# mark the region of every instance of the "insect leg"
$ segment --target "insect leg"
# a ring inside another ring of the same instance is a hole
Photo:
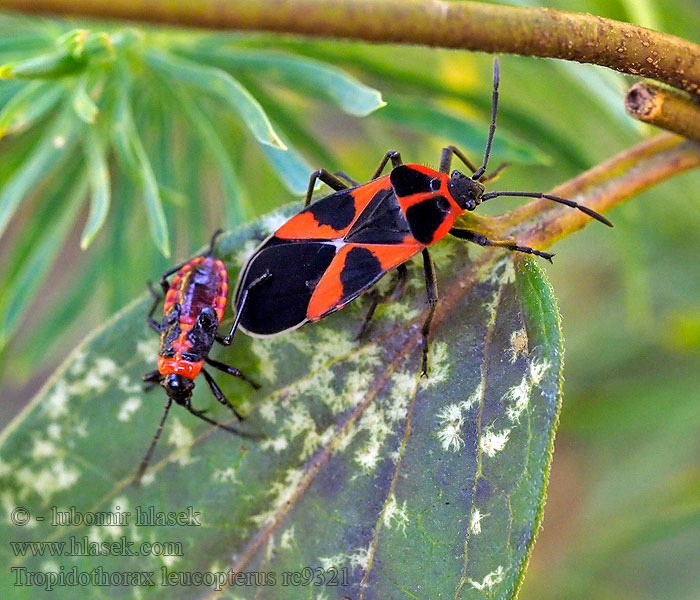
[[[149,463],[156,445],[161,435],[168,412],[172,404],[172,399],[168,398],[160,422],[150,445],[143,457],[138,470],[131,483],[138,488],[142,477]]]
[[[383,295],[373,291],[370,307],[368,310],[362,325],[355,339],[358,340],[366,336],[369,330],[371,322],[378,304],[389,301],[394,302],[400,299],[405,291],[406,287],[408,271],[404,263],[397,267],[397,276],[391,289],[387,293]]]
[[[271,272],[267,271],[250,283],[242,292],[240,304],[229,333],[224,338],[218,335],[214,338],[223,345],[228,346],[232,343],[233,338],[238,327],[243,310],[248,297],[249,292],[271,276]]]
[[[449,174],[454,153],[473,173],[478,169],[466,156],[460,149],[453,145],[443,148],[441,158],[439,172]]]
[[[360,183],[343,171],[339,171],[335,173],[336,176],[346,180],[349,183],[353,186],[357,186],[361,185]]]
[[[219,370],[235,377],[239,377],[254,389],[260,389],[260,385],[246,376],[242,371],[234,367],[207,357],[205,360],[209,365]]]
[[[554,254],[541,251],[525,246],[521,246],[512,241],[492,240],[486,236],[477,232],[467,229],[453,228],[448,232],[457,238],[478,244],[482,246],[494,246],[507,248],[513,251],[536,255],[546,259],[550,262]]]
[[[370,324],[380,300],[380,295],[375,289],[366,295],[371,296],[370,306],[366,314],[362,324],[354,340],[360,340],[368,333]]]
[[[184,407],[189,413],[214,426],[244,438],[253,439],[260,439],[264,437],[260,435],[248,433],[218,422],[205,416],[203,411],[196,410],[189,404],[185,404]]]
[[[217,400],[223,405],[229,408],[235,415],[239,420],[243,420],[243,418],[238,412],[235,408],[226,398],[223,393],[218,386],[211,375],[204,368],[202,371],[208,384],[213,394]]]
[[[427,248],[422,251],[424,266],[424,270],[426,287],[429,310],[421,330],[423,350],[423,356],[421,376],[427,376],[428,364],[428,339],[430,330],[430,326],[434,315],[438,299],[438,292],[434,265]]]
[[[154,289],[150,280],[148,283],[148,287],[153,297],[153,302],[147,316],[147,321],[152,329],[158,333],[161,331],[160,324],[152,317],[160,300],[160,297]]]
[[[167,294],[169,287],[169,283],[167,280],[167,278],[181,269],[187,263],[185,262],[163,273],[159,282],[164,294]]]
[[[400,153],[398,151],[390,150],[385,153],[385,154],[371,178],[371,180],[377,179],[379,177],[389,161],[391,159],[392,167],[396,167],[402,165],[403,163]]]
[[[158,370],[154,370],[145,374],[142,378],[145,384],[143,388],[147,391],[151,389],[156,385],[160,384],[162,380],[162,376]]]
[[[486,183],[490,181],[495,180],[499,175],[501,171],[510,164],[506,162],[501,162],[493,171],[487,174],[482,175],[479,180],[482,183]]]
[[[319,179],[337,192],[348,187],[336,176],[330,173],[327,169],[323,168],[313,172],[310,177],[309,183],[305,200],[304,207],[305,208],[310,204],[316,182]]]

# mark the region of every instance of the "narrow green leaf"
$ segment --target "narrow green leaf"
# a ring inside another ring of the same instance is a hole
[[[221,138],[221,134],[212,122],[208,114],[201,110],[196,99],[188,93],[173,86],[169,90],[177,100],[181,111],[195,134],[216,162],[220,173],[224,193],[226,200],[227,212],[230,216],[230,226],[244,222],[251,213],[248,196],[241,184],[230,155]]]
[[[223,100],[233,107],[240,115],[244,123],[258,141],[262,144],[278,148],[285,149],[284,145],[272,127],[267,116],[264,112],[255,98],[237,81],[230,75],[221,69],[200,65],[192,61],[162,52],[150,51],[145,54],[145,61],[154,69],[173,80]]]
[[[72,56],[68,50],[61,49],[29,58],[0,65],[0,79],[12,78],[23,79],[40,79],[61,77],[71,75],[84,68],[85,62]]]
[[[84,177],[78,176],[64,198],[56,198],[53,220],[46,223],[43,234],[24,259],[16,276],[3,284],[3,292],[0,304],[0,350],[1,352],[31,307],[33,301],[49,270],[54,263],[69,234],[83,200],[86,188]]]
[[[78,117],[85,122],[93,125],[99,113],[99,109],[89,94],[88,89],[88,74],[84,73],[79,79],[73,92],[72,105]]]
[[[102,143],[94,129],[89,129],[83,141],[90,188],[90,211],[82,233],[80,245],[83,250],[89,246],[103,225],[109,210],[110,202],[110,178],[106,155]]]
[[[386,105],[379,91],[365,85],[342,70],[327,63],[312,59],[278,52],[262,51],[253,52],[238,50],[231,52],[199,47],[199,49],[185,51],[187,55],[202,61],[211,62],[228,69],[238,69],[271,79],[279,79],[291,85],[305,90],[311,94],[324,96],[336,103],[347,113],[358,116],[365,116]]]
[[[361,343],[354,340],[367,304],[363,298],[321,322],[278,337],[254,339],[239,334],[232,348],[213,352],[264,384],[258,393],[222,374],[215,376],[223,391],[247,417],[238,427],[263,439],[242,439],[213,428],[173,406],[141,489],[128,485],[162,415],[163,391],[142,392],[141,374],[154,368],[158,341],[143,319],[151,300],[145,294],[91,335],[69,358],[29,406],[0,436],[0,482],[8,505],[28,508],[33,527],[0,523],[0,535],[13,541],[48,540],[59,542],[94,534],[89,526],[57,527],[33,519],[50,515],[48,506],[74,506],[76,511],[131,511],[131,519],[118,530],[119,537],[179,541],[184,551],[173,563],[156,556],[52,556],[56,569],[146,571],[160,582],[164,572],[274,572],[275,586],[237,586],[227,591],[246,599],[265,595],[293,600],[309,598],[309,586],[281,586],[282,572],[337,568],[339,583],[318,588],[326,598],[431,598],[512,600],[516,594],[539,527],[560,401],[562,350],[557,307],[543,272],[530,260],[517,261],[504,252],[482,252],[477,263],[470,262],[463,243],[443,241],[434,248],[442,294],[431,342],[430,378],[420,378],[420,322],[425,316],[424,283],[417,278],[401,301],[380,307],[370,337]],[[233,279],[251,248],[292,212],[289,208],[222,239],[218,249]],[[194,510],[201,514],[202,527],[135,527],[135,507],[155,511]],[[218,419],[232,423],[232,415],[209,395],[206,385],[198,380],[192,405]],[[46,557],[14,556],[9,545],[0,548],[1,562],[38,572]],[[0,592],[22,600],[36,592],[1,579]],[[172,597],[174,588],[158,584],[150,590],[152,597]],[[52,593],[58,600],[74,597],[72,588],[56,587]],[[201,598],[221,595],[209,585],[196,592]]]
[[[63,95],[63,90],[57,85],[51,82],[39,81],[33,81],[26,84],[5,104],[0,112],[0,138],[8,134],[18,133],[30,127],[48,113],[56,104]]]
[[[80,127],[71,110],[62,112],[46,131],[33,151],[22,164],[17,171],[5,184],[0,192],[0,237],[3,234],[10,220],[30,189],[46,176],[48,172],[58,164],[60,160],[70,155],[79,133]]]
[[[402,98],[392,98],[388,106],[377,114],[376,118],[402,126],[409,126],[446,139],[477,157],[474,161],[478,163],[483,153],[488,127],[486,123],[454,114],[429,103],[418,103]],[[500,130],[493,143],[492,156],[499,160],[513,161],[531,164],[548,164],[551,159],[533,145],[516,139],[507,132]]]
[[[160,196],[159,187],[154,175],[151,165],[140,138],[135,129],[131,112],[128,93],[130,86],[125,82],[122,95],[118,101],[113,124],[113,134],[116,150],[129,176],[140,185],[147,213],[151,235],[162,254],[166,257],[170,256],[170,249],[169,234]]]
[[[303,156],[292,147],[288,147],[287,150],[283,150],[269,146],[263,146],[262,149],[267,159],[278,174],[287,188],[293,193],[299,195],[306,193],[313,168]]]

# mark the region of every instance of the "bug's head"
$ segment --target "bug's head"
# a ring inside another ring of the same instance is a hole
[[[193,381],[182,375],[171,373],[164,378],[162,385],[171,399],[177,403],[183,405],[187,403],[191,398],[193,389],[195,385]]]
[[[455,201],[463,210],[473,211],[480,203],[484,192],[484,188],[483,184],[465,175],[457,170],[453,170],[448,181],[448,190]]]

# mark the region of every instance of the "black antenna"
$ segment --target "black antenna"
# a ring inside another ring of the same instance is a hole
[[[495,132],[498,97],[499,75],[499,63],[498,58],[494,58],[493,81],[492,104],[492,110],[491,119],[484,157],[482,165],[473,173],[472,178],[474,180],[478,180],[485,173],[490,153]]]
[[[217,229],[211,237],[209,249],[206,254],[206,256],[211,257],[213,256],[214,251],[217,238],[223,233],[223,229]]]
[[[577,209],[591,217],[612,228],[613,226],[612,222],[602,215],[591,209],[574,201],[551,195],[537,192],[519,192],[501,191],[499,192],[491,192],[484,194],[481,198],[482,202],[496,197],[503,196],[518,197],[541,198],[562,204]]]
[[[172,404],[172,399],[168,398],[162,417],[151,443],[142,460],[138,470],[132,481],[133,485],[137,487],[139,486],[142,477],[149,463],[156,445],[161,435],[168,412]]]

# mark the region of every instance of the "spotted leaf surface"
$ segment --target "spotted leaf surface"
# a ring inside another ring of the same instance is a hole
[[[5,429],[0,440],[0,499],[2,503],[0,597],[35,598],[51,585],[51,598],[73,598],[84,589],[50,582],[74,573],[104,578],[100,590],[103,597],[270,599],[512,599],[520,584],[540,521],[560,400],[562,352],[557,306],[546,278],[537,263],[444,240],[434,249],[441,299],[435,318],[428,379],[420,379],[420,324],[425,312],[425,292],[419,263],[408,263],[412,279],[402,301],[380,307],[366,340],[354,340],[368,303],[363,298],[321,322],[281,336],[257,340],[238,334],[231,348],[216,348],[212,357],[238,366],[263,385],[256,393],[224,374],[214,373],[224,392],[248,418],[238,427],[257,437],[243,439],[213,428],[174,405],[141,488],[129,483],[155,431],[166,398],[162,390],[142,391],[140,377],[155,366],[157,336],[146,327],[147,295],[132,303],[77,348],[24,413]],[[218,250],[233,277],[260,241],[290,214],[289,209],[222,238]],[[204,381],[198,380],[192,405],[220,420],[230,422],[232,414],[210,397]],[[48,542],[59,544],[39,550],[22,542]],[[17,506],[26,509],[27,524],[17,524]],[[169,512],[182,513],[179,524],[159,516]]]

